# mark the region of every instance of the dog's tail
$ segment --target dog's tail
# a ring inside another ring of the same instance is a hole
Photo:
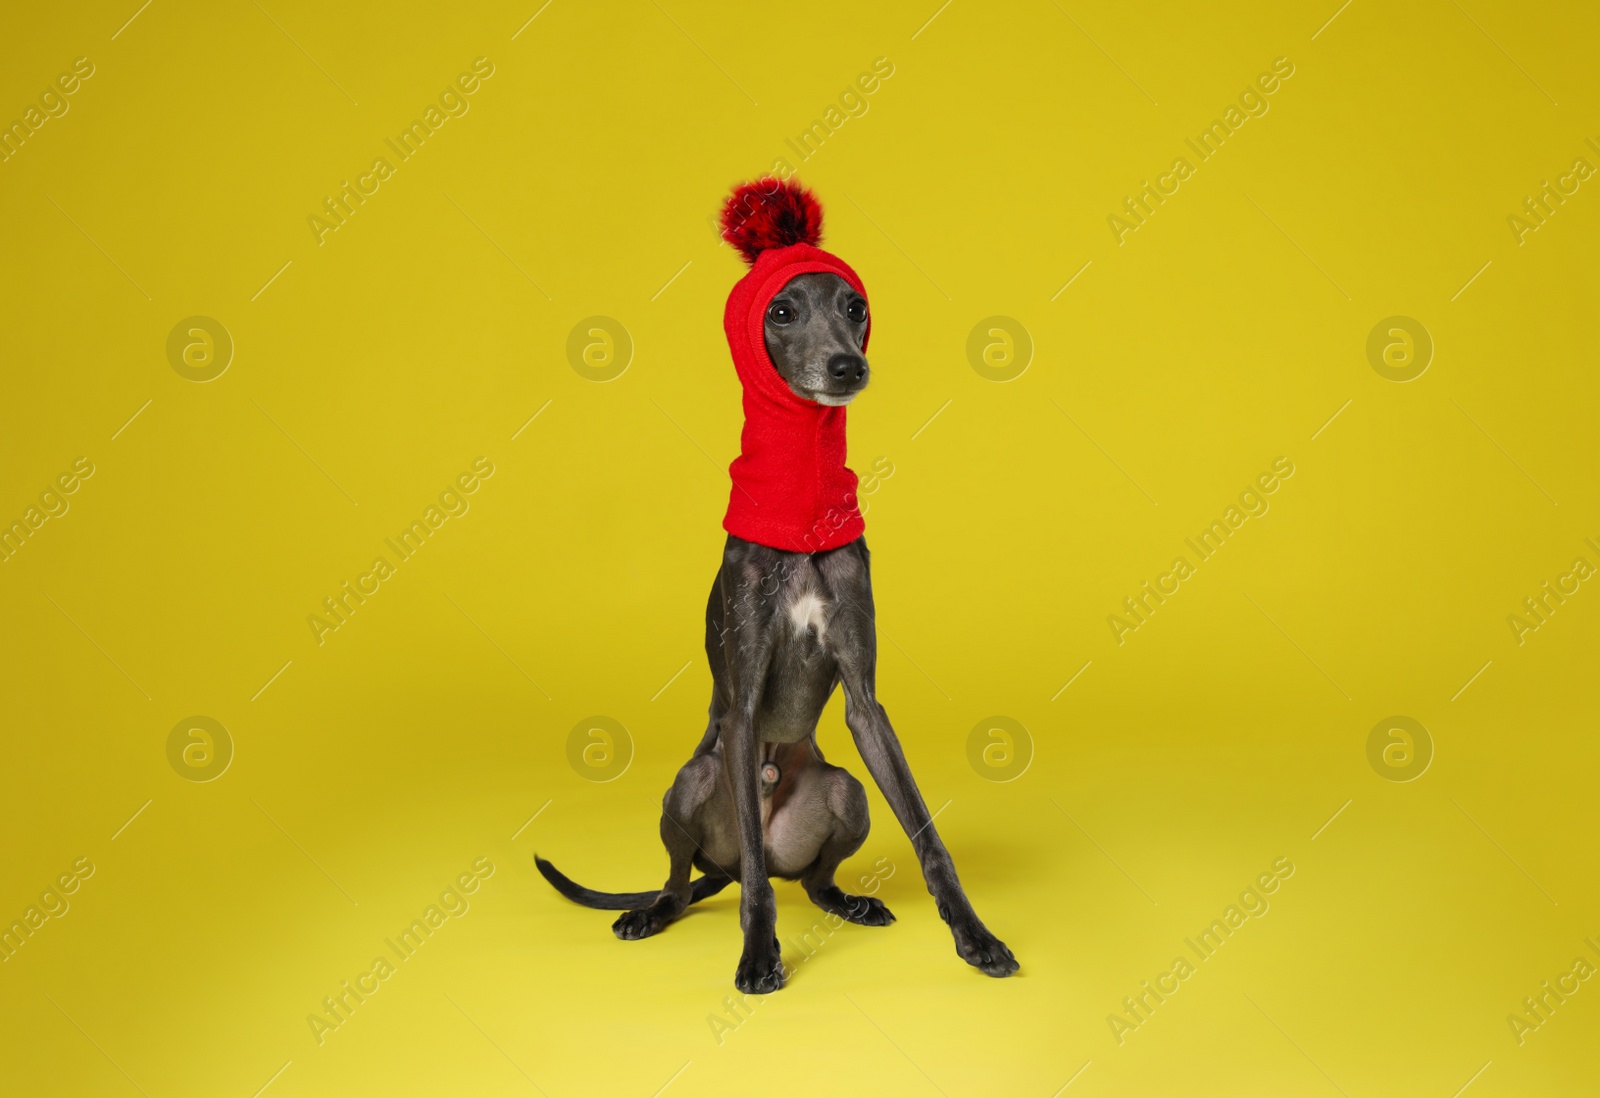
[[[629,893],[610,893],[593,890],[577,884],[558,870],[548,861],[535,855],[536,865],[540,872],[553,887],[569,900],[588,907],[606,910],[632,910],[646,907],[660,895],[660,890]],[[719,892],[732,882],[730,878],[702,876],[691,883],[691,903],[699,902]]]

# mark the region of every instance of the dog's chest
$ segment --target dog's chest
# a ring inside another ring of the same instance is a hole
[[[774,642],[756,717],[756,733],[764,742],[796,743],[812,735],[833,688],[836,673],[830,628],[835,608],[825,590],[811,584],[797,584],[781,593],[770,619]]]
[[[803,589],[790,596],[786,608],[786,617],[795,638],[813,637],[819,645],[825,642],[829,605],[825,598],[811,589]]]

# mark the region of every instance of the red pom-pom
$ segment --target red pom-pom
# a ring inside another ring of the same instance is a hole
[[[814,194],[793,181],[781,181],[769,176],[736,187],[724,203],[721,214],[722,237],[743,255],[747,263],[753,265],[763,250],[803,243],[815,246],[821,241],[822,209]]]

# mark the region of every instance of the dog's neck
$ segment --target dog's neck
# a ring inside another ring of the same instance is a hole
[[[811,553],[835,548],[859,537],[865,528],[856,497],[857,477],[846,465],[846,408],[822,406],[794,395],[772,370],[773,380],[784,390],[780,396],[769,386],[745,386],[743,397],[745,420],[741,436],[741,454],[730,467],[732,486],[724,528],[736,536],[785,551]]]

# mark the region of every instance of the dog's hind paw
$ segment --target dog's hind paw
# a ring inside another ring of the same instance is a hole
[[[846,909],[839,913],[851,923],[866,926],[886,926],[896,921],[894,915],[883,902],[873,897],[844,894]]]
[[[814,895],[813,900],[818,906],[855,924],[866,926],[886,926],[895,921],[895,917],[883,902],[873,897],[848,894],[835,887],[826,892]]]
[[[1018,971],[1020,966],[1008,947],[980,923],[963,928],[953,928],[957,953],[965,961],[987,975],[994,977],[1007,977]]]
[[[672,920],[654,906],[625,912],[614,921],[612,928],[617,938],[625,940],[636,940],[651,936],[661,931]]]

